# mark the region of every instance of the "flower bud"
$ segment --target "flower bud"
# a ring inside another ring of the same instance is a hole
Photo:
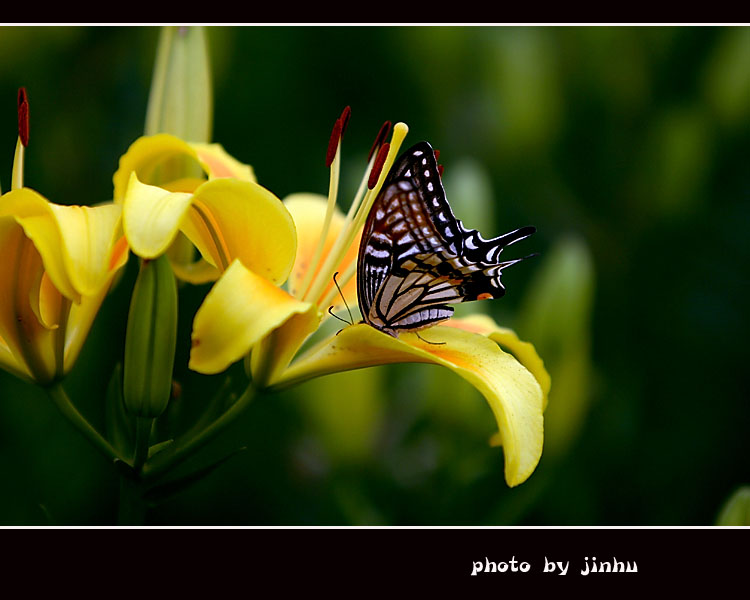
[[[139,417],[155,418],[165,410],[171,394],[177,323],[177,287],[173,272],[166,256],[161,256],[155,260],[143,260],[134,288],[129,312],[125,345],[123,393],[125,406],[128,412]]]
[[[147,112],[145,134],[152,135],[159,133],[169,133],[192,142],[207,142],[211,139],[212,119],[212,90],[209,63],[205,33],[202,27],[162,27]]]

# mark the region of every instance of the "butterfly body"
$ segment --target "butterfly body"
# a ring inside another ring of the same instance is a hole
[[[502,269],[521,260],[498,261],[503,248],[534,233],[534,227],[525,227],[490,240],[483,239],[478,231],[467,229],[455,217],[446,199],[434,151],[428,142],[421,142],[404,153],[391,169],[371,209],[364,227],[359,252],[357,269],[358,303],[364,322],[394,337],[401,331],[417,331],[449,319],[454,311],[448,304],[501,297],[506,292],[500,280]]]

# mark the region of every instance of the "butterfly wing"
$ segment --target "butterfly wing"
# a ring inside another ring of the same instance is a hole
[[[455,217],[446,199],[433,149],[427,142],[421,142],[406,152],[394,166],[371,210],[364,228],[358,261],[358,297],[363,319],[371,325],[395,336],[399,330],[418,330],[449,318],[454,310],[446,304],[503,296],[504,290],[500,278],[502,269],[519,260],[497,262],[503,248],[532,234],[534,227],[523,228],[490,240],[483,239],[478,231],[467,229]]]

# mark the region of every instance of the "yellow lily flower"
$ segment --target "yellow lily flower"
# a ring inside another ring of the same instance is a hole
[[[117,271],[127,262],[128,248],[121,230],[121,207],[110,202],[95,207],[58,205],[50,202],[34,190],[23,186],[23,151],[28,139],[28,105],[23,92],[19,97],[19,141],[14,162],[13,189],[0,197],[0,305],[0,366],[22,378],[46,385],[58,380],[70,371],[77,358],[95,317]]]
[[[364,179],[346,216],[336,208],[341,137],[349,119],[348,108],[335,124],[326,163],[331,167],[331,182],[328,199],[308,194],[289,197],[285,202],[296,226],[283,234],[296,230],[297,254],[286,291],[242,261],[236,259],[219,278],[195,315],[190,368],[203,373],[218,373],[250,353],[249,366],[255,387],[276,389],[335,372],[397,362],[421,362],[445,366],[474,385],[487,398],[500,430],[492,441],[503,444],[506,482],[512,487],[521,483],[533,472],[541,456],[543,441],[543,415],[550,380],[532,345],[520,341],[512,331],[498,327],[489,318],[455,319],[430,329],[429,343],[412,333],[402,333],[397,339],[363,323],[350,325],[297,356],[301,347],[328,317],[327,309],[337,303],[338,291],[334,284],[334,273],[339,272],[342,294],[355,297],[355,274],[359,235],[368,213],[409,129],[401,122],[394,127],[391,143],[385,145],[383,129],[376,140]]]
[[[241,163],[226,153],[219,144],[188,143],[167,133],[138,138],[120,159],[119,167],[113,178],[115,202],[123,205],[123,229],[133,252],[143,258],[152,259],[166,252],[178,277],[193,284],[215,280],[237,258],[272,281],[280,283],[285,280],[292,266],[295,253],[295,236],[291,217],[276,196],[258,184],[251,167]],[[195,177],[184,177],[186,163],[201,172]],[[199,251],[201,258],[193,262],[193,246]],[[179,173],[174,179],[170,173]]]

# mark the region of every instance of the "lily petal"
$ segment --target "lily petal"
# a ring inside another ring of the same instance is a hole
[[[173,260],[171,262],[174,273],[181,280],[196,285],[202,284],[215,281],[220,277],[221,273],[217,268],[209,263],[205,259],[201,258],[195,262],[185,263],[180,263]]]
[[[314,305],[298,301],[265,278],[246,268],[239,260],[235,260],[222,275],[205,298],[194,319],[189,367],[194,370],[206,374],[218,373],[243,357],[260,341],[295,315],[315,315],[317,310]]]
[[[164,253],[177,234],[181,223],[190,206],[192,194],[167,191],[160,187],[141,183],[136,173],[132,172],[123,203],[123,229],[133,252],[144,258],[152,259]]]
[[[68,372],[75,363],[101,306],[109,290],[111,282],[116,275],[116,270],[111,272],[107,282],[97,293],[89,296],[82,296],[80,303],[73,303],[70,307],[66,329],[64,352],[64,371]]]
[[[0,217],[11,214],[23,228],[26,235],[35,245],[44,262],[45,269],[56,288],[66,297],[77,302],[81,296],[95,294],[105,285],[111,268],[110,261],[121,214],[121,206],[110,204],[93,207],[55,205],[28,187],[5,193],[0,211]]]
[[[19,359],[14,361],[9,359],[1,361],[18,371],[31,372],[23,359],[26,342],[23,329],[26,322],[34,324],[38,321],[29,304],[24,301],[23,295],[29,298],[30,286],[19,291],[22,275],[18,266],[28,265],[30,258],[41,261],[36,253],[27,247],[31,245],[20,227],[13,218],[0,218],[0,273],[0,336],[11,355]],[[29,254],[36,254],[36,256],[30,257]],[[24,320],[19,320],[19,316]]]
[[[288,196],[284,200],[284,204],[293,217],[297,232],[297,254],[289,280],[289,289],[291,294],[296,296],[306,276],[319,242],[324,223],[328,200],[323,195],[300,193]],[[316,271],[312,276],[313,280],[345,226],[345,217],[337,207],[333,214],[327,235]],[[341,274],[357,261],[359,243],[354,243],[347,251],[336,270]],[[342,292],[350,306],[356,306],[356,278],[352,277],[342,288]],[[331,281],[320,297],[326,297],[335,284]],[[337,294],[334,309],[343,308],[341,297]],[[309,299],[317,303],[318,299]]]
[[[4,369],[25,380],[31,380],[32,376],[26,365],[19,361],[10,348],[6,341],[0,336],[0,368]]]
[[[113,177],[115,202],[121,201],[125,196],[131,173],[136,172],[140,181],[151,184],[166,184],[172,179],[160,171],[167,163],[176,159],[184,159],[195,162],[210,177],[234,177],[249,181],[256,181],[251,167],[241,163],[227,154],[219,144],[191,144],[169,134],[158,134],[151,136],[144,136],[135,141],[120,159],[119,167]],[[188,192],[195,188],[178,190]]]
[[[402,334],[400,338],[393,338],[365,324],[359,324],[347,328],[312,349],[286,370],[280,378],[270,383],[279,388],[314,377],[340,371],[396,362],[419,362],[437,364],[448,368],[475,386],[484,396],[490,405],[497,422],[504,452],[506,482],[510,486],[518,485],[528,478],[540,460],[543,443],[543,391],[535,376],[511,355],[505,352],[492,340],[482,335],[451,327],[434,327],[429,330],[429,343],[422,342],[415,334]]]
[[[129,247],[125,236],[121,235],[112,248],[109,261],[109,271],[103,284],[94,294],[82,296],[81,301],[71,305],[67,321],[64,354],[64,368],[66,372],[70,370],[75,362],[87,337],[98,311],[119,271],[127,262],[129,255]]]
[[[543,409],[547,407],[549,393],[551,386],[551,378],[533,344],[520,340],[513,330],[499,326],[489,316],[477,314],[461,318],[453,318],[447,321],[443,325],[457,328],[481,334],[492,339],[512,353],[536,378],[543,391]]]
[[[107,287],[111,279],[114,255],[113,251],[117,236],[121,234],[119,227],[122,209],[119,205],[107,204],[92,207],[84,206],[64,206],[48,204],[59,228],[63,244],[63,258],[73,286],[83,296],[95,295],[103,288]],[[54,249],[42,248],[35,242],[47,264],[47,257]],[[123,258],[122,254],[115,262],[119,262]]]
[[[254,182],[222,178],[206,182],[195,191],[191,201],[191,208],[182,224],[182,231],[198,249],[207,261],[221,270],[226,269],[233,260],[238,258],[249,269],[277,284],[286,280],[292,268],[296,252],[296,231],[293,219],[281,201],[270,191]]]
[[[28,188],[23,188],[10,191],[2,196],[0,204],[0,219],[5,221],[4,217],[10,218],[7,224],[9,233],[13,226],[12,220],[21,225],[27,237],[39,246],[39,251],[43,256],[46,270],[59,291],[68,298],[77,300],[81,297],[69,277],[63,255],[59,250],[62,245],[60,233],[49,208],[49,202],[38,193]],[[8,255],[4,254],[4,261],[9,261]]]
[[[210,144],[202,144],[194,143],[190,145],[195,151],[198,159],[210,178],[230,177],[232,178],[246,181],[257,182],[254,172],[251,166],[240,162],[235,159],[225,151],[221,145],[216,143]]]

